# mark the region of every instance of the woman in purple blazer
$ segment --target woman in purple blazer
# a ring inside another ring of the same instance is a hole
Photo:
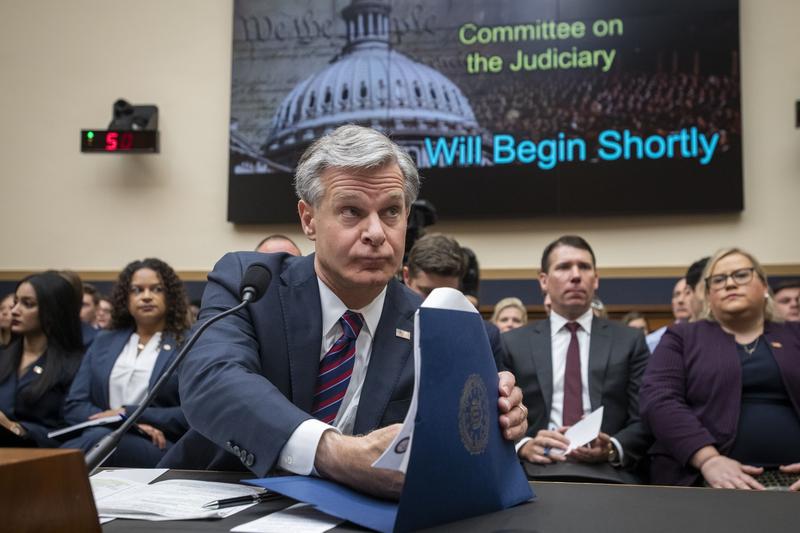
[[[764,489],[757,478],[766,469],[779,469],[786,473],[800,474],[800,324],[775,323],[765,271],[752,255],[737,248],[720,250],[709,260],[704,274],[706,302],[705,319],[692,323],[676,325],[668,329],[649,361],[640,390],[641,415],[657,439],[649,452],[651,482],[657,484],[683,485],[702,484],[720,488]],[[799,480],[790,486],[792,490],[800,490]]]

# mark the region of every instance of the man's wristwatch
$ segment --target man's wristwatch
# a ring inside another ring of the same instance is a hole
[[[613,464],[618,462],[618,453],[616,447],[610,441],[607,446],[607,461]]]

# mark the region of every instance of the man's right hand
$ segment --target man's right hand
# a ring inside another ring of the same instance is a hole
[[[557,431],[545,430],[540,430],[534,438],[524,444],[520,449],[518,453],[519,457],[532,463],[543,464],[550,464],[554,462],[562,462],[568,460],[563,452],[567,449],[570,440],[563,436],[568,427],[561,427]],[[561,450],[556,453],[552,453],[553,449]]]
[[[327,431],[322,435],[317,448],[314,465],[320,476],[331,479],[363,492],[386,499],[398,500],[401,493],[404,481],[404,474],[398,471],[375,468],[371,466],[381,455],[395,437],[401,427],[399,423],[374,431],[364,436],[346,436],[334,431]]]

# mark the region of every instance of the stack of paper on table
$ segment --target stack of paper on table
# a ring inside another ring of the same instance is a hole
[[[204,509],[202,506],[212,501],[256,494],[262,491],[247,485],[191,480],[168,480],[151,484],[147,483],[162,474],[165,470],[133,470],[104,471],[92,477],[91,481],[98,513],[101,518],[123,518],[156,521],[213,518],[224,518],[256,504],[254,503],[214,510]],[[148,480],[148,472],[157,474]]]

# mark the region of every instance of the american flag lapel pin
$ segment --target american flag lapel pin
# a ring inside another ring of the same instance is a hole
[[[396,328],[396,336],[404,339],[409,340],[411,339],[411,332],[398,328]]]

